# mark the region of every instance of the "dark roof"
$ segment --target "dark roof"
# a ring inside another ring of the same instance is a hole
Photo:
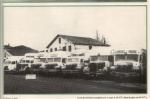
[[[4,49],[9,49],[13,47],[9,45],[4,45]]]
[[[98,40],[87,37],[80,37],[74,36],[62,35],[58,35],[48,44],[47,48],[49,48],[58,37],[61,37],[67,40],[68,41],[69,41],[76,45],[86,45],[99,46],[111,46],[107,44],[105,44],[102,42],[98,41]]]
[[[27,53],[37,53],[38,51],[29,47],[23,46],[25,45],[16,46],[14,47],[5,45],[4,48],[4,49],[10,53],[11,54],[15,56],[22,56],[26,54]]]

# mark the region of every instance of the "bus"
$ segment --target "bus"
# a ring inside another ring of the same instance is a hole
[[[41,70],[40,71],[44,74],[56,75],[61,73],[61,69],[66,63],[67,59],[69,55],[67,52],[61,51],[56,51],[58,52],[45,53],[41,58],[40,56],[40,60],[44,62],[44,63],[40,68]]]
[[[83,71],[84,71],[84,75],[87,77],[94,77],[92,78],[98,77],[102,77],[107,75],[108,73],[109,75],[109,70],[113,63],[113,57],[111,53],[111,49],[107,47],[105,48],[106,47],[99,49],[95,50],[91,50],[92,53],[89,57],[89,62],[88,66],[85,67]]]
[[[41,64],[39,60],[39,53],[26,53],[20,61],[17,66],[17,72],[20,73],[18,72],[23,73],[38,73],[39,71],[39,67],[40,69]]]
[[[68,74],[68,76],[71,75],[77,76],[82,75],[84,66],[85,66],[87,61],[88,61],[86,57],[85,58],[85,53],[81,53],[83,52],[79,53],[71,53],[71,54],[67,59],[67,61],[65,65],[63,65],[62,70],[63,75],[67,76]]]
[[[3,64],[4,68],[4,72],[13,72],[13,73],[17,70],[17,66],[20,61],[23,57],[19,56],[12,56],[8,57],[8,58],[4,60]]]
[[[19,73],[31,73],[30,67],[31,69],[31,64],[35,63],[34,62],[34,58],[30,58],[24,57],[24,59],[23,57],[17,65],[16,72]]]
[[[139,79],[142,74],[143,76],[143,71],[144,73],[143,68],[144,70],[143,65],[144,67],[143,63],[144,64],[143,60],[145,56],[143,56],[143,51],[141,50],[134,50],[126,49],[124,50],[114,50],[113,53],[114,60],[114,64],[111,68],[111,75],[113,76],[121,79],[126,78],[131,78],[135,77],[133,78],[138,77]]]

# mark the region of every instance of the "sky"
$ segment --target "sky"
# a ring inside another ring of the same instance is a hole
[[[133,49],[146,48],[146,7],[142,6],[96,6],[90,7],[90,6],[62,7],[61,6],[57,7],[52,6],[50,7],[5,7],[4,10],[4,44],[9,44],[13,46],[22,45],[24,45],[38,50],[42,50],[46,48],[46,47],[57,34],[61,34],[74,36],[78,36],[95,38],[96,36],[96,32],[97,30],[101,38],[102,34],[106,39],[109,44],[114,48],[129,48]]]

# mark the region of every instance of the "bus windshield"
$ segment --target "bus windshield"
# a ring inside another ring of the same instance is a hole
[[[4,63],[7,64],[11,64],[11,61],[6,60]]]
[[[26,60],[26,63],[30,63],[30,60]]]
[[[128,54],[124,55],[116,55],[116,59],[114,60],[118,61],[121,60],[125,60],[138,61],[138,55],[136,54]]]
[[[69,57],[68,62],[79,62],[79,59],[77,58],[70,58]]]
[[[12,64],[16,64],[16,61],[12,61]]]
[[[108,57],[106,56],[101,56],[100,55],[99,60],[104,61],[108,61]]]
[[[49,62],[53,62],[53,58],[48,58],[47,61]]]
[[[125,60],[125,55],[120,55],[122,54],[118,55],[120,54],[116,55],[116,60],[115,58],[116,61],[121,60]]]
[[[91,56],[91,61],[97,61],[98,59],[98,57],[96,56]]]
[[[40,62],[46,62],[46,58],[40,58]]]
[[[22,60],[19,62],[24,63],[25,63],[25,60]]]
[[[106,56],[91,56],[91,61],[108,61],[108,57]]]
[[[138,61],[138,55],[134,54],[128,54],[127,56],[127,60]]]
[[[54,58],[54,62],[61,62],[61,58]]]

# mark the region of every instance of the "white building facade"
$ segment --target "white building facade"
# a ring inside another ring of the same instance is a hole
[[[91,50],[93,48],[97,48],[103,46],[103,47],[106,46],[110,46],[107,44],[105,44],[101,42],[91,38],[83,37],[70,36],[66,35],[58,35],[50,42],[45,51],[48,52],[62,51],[71,52],[76,50],[80,50],[84,49],[85,50]]]

